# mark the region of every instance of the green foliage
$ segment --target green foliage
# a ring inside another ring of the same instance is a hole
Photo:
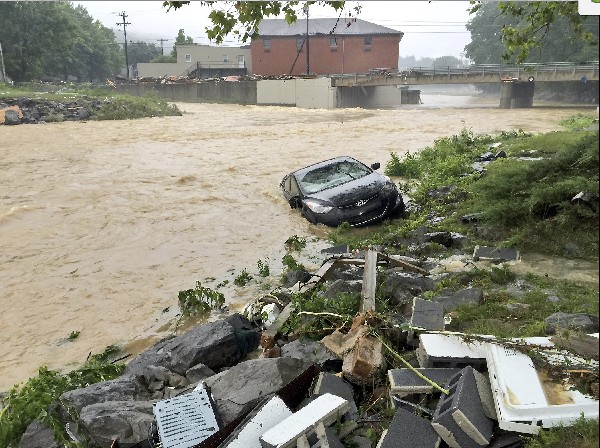
[[[179,306],[183,316],[203,316],[209,313],[213,309],[217,309],[223,305],[225,301],[225,298],[223,294],[219,292],[203,286],[200,281],[197,281],[194,289],[180,291],[178,295]]]
[[[229,33],[241,38],[242,42],[246,42],[250,39],[257,36],[260,23],[264,17],[275,17],[283,14],[288,24],[294,23],[298,17],[303,15],[302,9],[303,5],[319,4],[329,6],[336,11],[343,9],[345,1],[310,1],[304,2],[294,1],[235,1],[206,2],[214,9],[208,14],[213,26],[205,28],[209,39],[220,45]],[[190,2],[184,1],[164,1],[163,5],[167,10],[180,8]],[[348,17],[360,11],[361,7],[357,6],[348,11]]]
[[[254,278],[245,270],[247,269],[243,269],[241,273],[234,279],[234,284],[241,287],[244,286],[250,282]]]
[[[287,254],[282,257],[282,262],[285,268],[289,271],[291,271],[304,270],[305,268],[302,264],[297,261],[291,254]]]
[[[577,2],[562,2],[558,1],[540,2],[514,2],[478,2],[470,10],[473,17],[466,27],[471,33],[471,43],[465,47],[467,56],[477,63],[522,62],[572,61],[577,62],[596,60],[598,52],[598,21],[591,16],[579,16]]]
[[[64,80],[69,75],[76,76],[80,81],[100,79],[113,76],[123,65],[124,55],[116,42],[112,30],[104,26],[90,16],[84,7],[74,5],[70,2],[0,2],[0,40],[3,48],[5,69],[8,76],[17,82],[28,81],[38,79],[42,76],[54,76]]]
[[[304,248],[306,247],[306,239],[302,237],[296,236],[298,235],[293,235],[286,240],[284,244],[287,251],[300,251]]]
[[[176,37],[175,41],[175,45],[174,45],[170,56],[176,60],[173,62],[176,62],[177,54],[177,49],[176,49],[178,45],[190,45],[194,43],[192,37],[188,36],[185,35],[185,33],[184,29],[179,29],[178,34]]]
[[[264,277],[268,277],[270,274],[270,269],[268,263],[261,261],[263,260],[258,260],[257,265],[258,271],[260,276]]]
[[[561,120],[559,124],[570,130],[577,130],[584,129],[589,127],[593,124],[598,122],[598,118],[590,115],[580,113]]]
[[[18,384],[12,387],[3,399],[5,406],[0,412],[0,446],[5,447],[16,445],[29,424],[38,417],[54,428],[56,441],[61,441],[68,446],[73,446],[60,424],[50,405],[56,402],[63,393],[95,383],[116,378],[124,371],[124,365],[111,363],[107,360],[115,353],[115,346],[109,346],[105,352],[90,357],[82,367],[65,374],[45,367],[40,368],[37,375],[23,384]]]
[[[149,44],[142,41],[137,41],[135,42],[131,42],[128,46],[128,60],[131,65],[136,69],[138,63],[146,63],[150,62],[156,58],[161,56],[161,49],[155,43]]]
[[[599,442],[599,430],[598,419],[586,419],[583,415],[570,426],[560,426],[549,429],[543,430],[536,436],[529,436],[525,438],[526,442],[524,448],[561,448],[565,447],[574,448],[593,448],[598,446]]]
[[[560,146],[556,145],[556,134],[546,136],[550,144],[554,144],[555,152],[539,161],[525,161],[514,159],[502,159],[490,164],[485,176],[467,187],[471,199],[464,206],[463,210],[475,210],[484,213],[486,227],[495,227],[497,235],[496,240],[508,238],[522,249],[535,249],[547,253],[561,253],[566,242],[573,242],[583,247],[587,256],[598,255],[598,206],[574,203],[570,200],[582,191],[598,196],[598,134],[593,132],[570,134],[570,143]]]
[[[69,340],[73,340],[77,339],[80,335],[81,332],[77,330],[75,330],[70,333],[68,337]]]
[[[175,105],[172,105],[154,94],[148,94],[143,97],[139,97],[128,95],[117,95],[105,100],[102,104],[100,109],[94,112],[93,115],[97,120],[118,120],[138,118],[158,116],[168,116],[181,115],[181,113]]]

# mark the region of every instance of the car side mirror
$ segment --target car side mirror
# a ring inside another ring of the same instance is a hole
[[[288,202],[290,206],[292,209],[299,208],[300,204],[300,198],[297,196],[293,196],[295,197],[290,198]]]
[[[378,161],[377,163],[373,163],[371,166],[372,169],[375,170],[379,169],[381,165],[380,164]]]

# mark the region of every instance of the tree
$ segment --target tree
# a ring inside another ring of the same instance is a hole
[[[208,14],[213,26],[206,29],[208,38],[220,45],[228,34],[232,34],[241,38],[242,42],[246,42],[253,37],[257,36],[260,23],[263,18],[272,16],[277,17],[282,13],[289,24],[294,23],[301,14],[305,5],[317,4],[330,6],[336,11],[343,10],[346,1],[296,1],[202,1],[201,4],[209,5],[213,10]],[[163,5],[167,10],[180,8],[185,5],[191,3],[188,1],[164,1]],[[360,11],[360,7],[355,7],[356,14]]]
[[[457,66],[461,65],[461,60],[453,56],[449,56],[444,56],[434,59],[432,63],[433,67],[444,67]]]
[[[469,10],[474,17],[467,26],[472,35],[472,43],[466,47],[468,57],[477,62],[499,62],[500,60],[520,63],[526,61],[534,62],[542,60],[559,60],[572,61],[597,59],[598,43],[598,21],[596,17],[580,16],[578,12],[578,3],[573,1],[519,2],[510,1],[497,3],[479,2]]]
[[[504,49],[501,56],[502,60],[514,60],[519,63],[525,61],[533,49],[540,47],[548,32],[559,19],[565,20],[575,39],[597,48],[598,42],[597,34],[590,30],[590,24],[595,19],[580,16],[578,12],[578,3],[573,1],[564,1],[514,2],[500,3],[499,16],[504,17],[504,25],[499,31],[494,42],[500,43]],[[263,18],[283,14],[288,23],[294,23],[300,14],[304,5],[317,4],[331,6],[336,13],[344,8],[346,1],[217,1],[203,1],[202,4],[211,6],[212,11],[208,14],[213,26],[206,29],[209,38],[220,45],[228,34],[240,35],[243,42],[258,35],[259,25]],[[179,9],[190,1],[164,1],[163,6],[168,10]],[[471,9],[471,14],[475,14],[489,3],[472,1],[474,5]],[[356,14],[360,13],[360,5],[352,8]],[[598,22],[595,18],[596,31]]]
[[[179,29],[178,35],[177,36],[175,40],[175,43],[171,52],[171,56],[176,60],[177,56],[177,50],[176,52],[177,45],[189,45],[194,44],[193,40],[190,36],[186,36],[184,30],[185,29]]]
[[[4,60],[7,74],[15,81],[26,81],[38,79],[44,74],[65,79],[70,74],[82,79],[100,79],[116,73],[122,64],[122,57],[112,31],[93,19],[82,6],[75,7],[69,2],[59,1],[57,2],[0,2],[0,40],[3,46]]]
[[[138,63],[145,63],[150,62],[161,55],[161,49],[155,43],[149,44],[142,41],[135,42],[130,42],[128,46],[128,56],[129,62],[133,67],[136,71]]]

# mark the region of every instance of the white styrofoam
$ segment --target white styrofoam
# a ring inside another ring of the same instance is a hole
[[[335,395],[327,393],[320,396],[301,409],[266,432],[260,438],[263,446],[281,448],[285,448],[295,446],[296,440],[302,435],[306,433],[319,423],[322,422],[326,425],[330,424],[339,416],[343,415],[348,409],[350,405],[348,401]]]
[[[261,448],[260,437],[264,433],[292,415],[292,412],[280,397],[274,396],[260,409],[252,419],[248,421],[235,438],[230,443],[226,445],[226,448]]]
[[[419,336],[421,346],[430,357],[465,358],[483,359],[486,355],[485,347],[485,343],[475,340],[466,342],[463,334],[439,333],[421,333]],[[481,338],[488,338],[493,339],[493,336],[477,336]]]
[[[559,425],[570,425],[583,414],[587,418],[599,418],[599,402],[574,390],[560,390],[560,397],[564,404],[549,404],[543,384],[529,356],[498,344],[489,343],[486,348],[487,354],[486,358],[492,390],[500,428],[505,430],[533,434],[537,434],[541,427],[547,428]]]

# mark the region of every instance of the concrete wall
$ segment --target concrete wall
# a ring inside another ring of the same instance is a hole
[[[268,80],[262,80],[257,82],[257,104],[264,105],[294,106],[304,108],[335,108],[337,103],[336,96],[337,94],[336,89],[331,87],[331,83],[329,78],[317,78],[313,79]]]
[[[255,81],[242,81],[240,82],[213,82],[195,83],[163,84],[155,83],[125,84],[118,86],[119,90],[138,96],[142,96],[151,91],[155,92],[162,98],[174,101],[189,102],[226,103],[249,105],[257,104],[256,99],[257,90]]]
[[[118,86],[120,90],[136,95],[143,95],[149,91],[154,91],[161,97],[172,101],[195,102],[269,105],[288,106],[310,109],[328,109],[350,107],[377,108],[382,107],[393,107],[402,104],[418,104],[420,100],[420,90],[398,89],[392,86],[372,87],[347,87],[339,88],[331,87],[331,79],[323,77],[311,79],[269,80],[256,81],[184,83],[169,84],[151,83],[126,84]]]

